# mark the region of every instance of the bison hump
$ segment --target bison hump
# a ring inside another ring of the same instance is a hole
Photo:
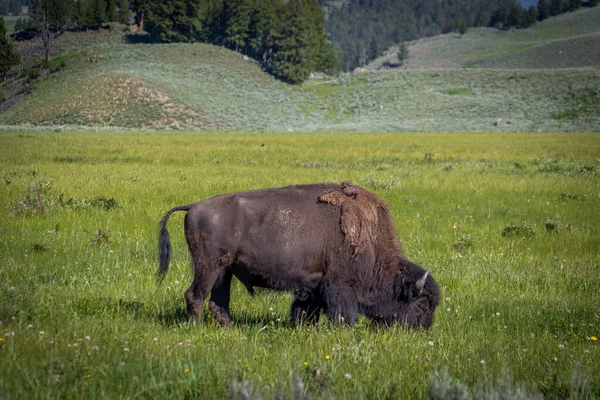
[[[339,190],[331,191],[323,194],[319,197],[319,201],[331,204],[340,208],[340,223],[342,231],[345,236],[345,243],[353,248],[353,256],[357,257],[364,252],[366,248],[377,240],[378,212],[379,208],[387,210],[387,205],[376,196],[376,195],[349,182],[343,182]]]

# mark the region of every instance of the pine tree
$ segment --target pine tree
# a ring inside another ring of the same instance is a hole
[[[547,0],[538,0],[537,7],[537,19],[538,21],[542,21],[549,17],[549,5]]]
[[[145,27],[144,24],[147,11],[152,2],[151,0],[131,0],[131,1],[135,15],[135,20],[138,27],[139,31],[144,31]]]
[[[490,22],[490,26],[499,28],[503,28],[507,25],[508,19],[509,10],[504,6],[503,6],[494,11],[491,16]]]
[[[514,5],[510,10],[507,17],[506,24],[508,28],[518,28],[522,27],[523,23],[523,10],[521,6],[519,5]]]
[[[308,51],[309,65],[311,72],[318,71],[329,71],[335,68],[335,62],[333,54],[333,50],[327,40],[325,29],[325,20],[323,15],[323,11],[316,0],[303,0],[302,5],[308,19],[308,34],[309,42],[307,50]]]
[[[375,60],[379,55],[379,47],[377,41],[377,39],[375,35],[373,35],[369,45],[368,57],[369,61]]]
[[[290,0],[283,10],[281,24],[279,29],[276,33],[274,40],[274,50],[272,66],[272,71],[274,75],[285,81],[295,84],[300,83],[309,77],[311,72],[310,68],[311,60],[307,57],[309,52],[307,47],[310,42],[308,35],[309,27],[309,20],[302,7],[301,0]]]
[[[0,17],[0,75],[2,76],[2,80],[5,80],[8,73],[12,67],[20,63],[20,57],[13,47],[6,33],[6,29],[4,19],[3,17]]]
[[[567,10],[572,12],[573,11],[577,10],[581,5],[581,0],[568,0],[567,9]]]
[[[229,47],[236,51],[245,50],[248,44],[247,41],[250,36],[250,31],[251,17],[253,13],[253,3],[246,0],[226,0],[224,10],[226,23],[225,34],[225,41]]]
[[[119,0],[119,6],[117,18],[119,23],[128,24],[130,19],[129,1],[127,0]]]
[[[531,26],[535,24],[537,19],[537,11],[536,7],[532,5],[533,6],[528,7],[527,11],[526,12],[525,23],[525,27],[527,27]]]
[[[558,15],[563,12],[563,6],[564,8],[563,1],[561,0],[550,0],[549,5],[549,15],[554,16]]]
[[[118,18],[117,9],[115,2],[117,0],[107,0],[106,13],[106,21],[109,22],[117,22]]]
[[[107,17],[106,13],[107,5],[106,0],[92,0],[89,5],[91,11],[92,23],[94,25],[101,25],[107,21]]]
[[[399,49],[397,55],[398,60],[400,64],[400,65],[404,65],[407,61],[409,57],[409,51],[407,46],[405,42],[401,42],[399,46]]]
[[[201,0],[164,0],[160,2],[153,2],[148,4],[146,19],[146,29],[155,40],[166,42],[191,42],[200,40],[203,35],[203,28],[200,11],[201,7]]]
[[[458,28],[457,26],[458,31],[461,36],[465,35],[468,31],[468,28],[466,24],[463,20],[460,20],[458,23]]]
[[[87,22],[86,20],[86,16],[85,3],[81,0],[76,0],[72,3],[71,16],[71,24],[73,28],[77,29],[86,26]]]
[[[248,46],[249,54],[260,61],[266,68],[270,68],[273,45],[273,37],[278,21],[278,10],[282,8],[283,4],[279,1],[267,0],[262,1],[258,0],[255,5],[251,18],[249,30]]]

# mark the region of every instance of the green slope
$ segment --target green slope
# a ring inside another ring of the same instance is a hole
[[[505,69],[524,68],[553,68],[600,67],[600,7],[583,9],[553,17],[524,30],[502,31],[492,28],[471,28],[464,37],[454,33],[414,41],[410,46],[410,59],[406,69],[454,68],[468,67],[473,68],[501,68]],[[392,47],[386,56],[379,58],[368,67],[375,70],[387,61],[393,61],[398,47]]]

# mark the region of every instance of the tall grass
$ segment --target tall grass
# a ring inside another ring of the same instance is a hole
[[[528,396],[593,398],[600,396],[599,344],[600,282],[597,272],[600,261],[598,172],[600,168],[599,136],[591,134],[417,134],[78,133],[5,132],[0,135],[0,200],[0,394],[8,398],[231,397],[390,398]],[[155,284],[157,222],[168,208],[227,192],[291,184],[351,180],[376,191],[391,206],[399,237],[409,258],[430,269],[442,288],[443,298],[433,327],[428,332],[409,332],[402,328],[378,329],[362,318],[355,328],[332,327],[324,318],[317,327],[291,327],[288,318],[291,295],[262,290],[252,298],[236,280],[232,295],[233,329],[221,329],[208,314],[201,328],[189,325],[182,294],[191,281],[181,215],[175,214],[169,223],[174,249],[171,269],[162,285]],[[34,205],[28,213],[18,205],[28,201]]]

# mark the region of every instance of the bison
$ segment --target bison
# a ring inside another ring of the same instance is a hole
[[[317,322],[322,311],[335,323],[355,324],[362,313],[376,322],[388,325],[399,323],[412,328],[430,328],[440,296],[439,288],[432,276],[422,268],[406,259],[397,240],[395,227],[388,205],[372,193],[349,182],[338,184],[315,184],[256,190],[221,195],[192,204],[176,207],[168,211],[160,222],[158,279],[162,281],[168,270],[171,252],[167,222],[173,212],[186,211],[184,229],[194,269],[194,279],[185,295],[189,316],[199,324],[204,301],[210,292],[209,308],[222,325],[230,325],[229,305],[231,280],[235,275],[252,294],[254,286],[295,293],[290,315],[294,322]]]

